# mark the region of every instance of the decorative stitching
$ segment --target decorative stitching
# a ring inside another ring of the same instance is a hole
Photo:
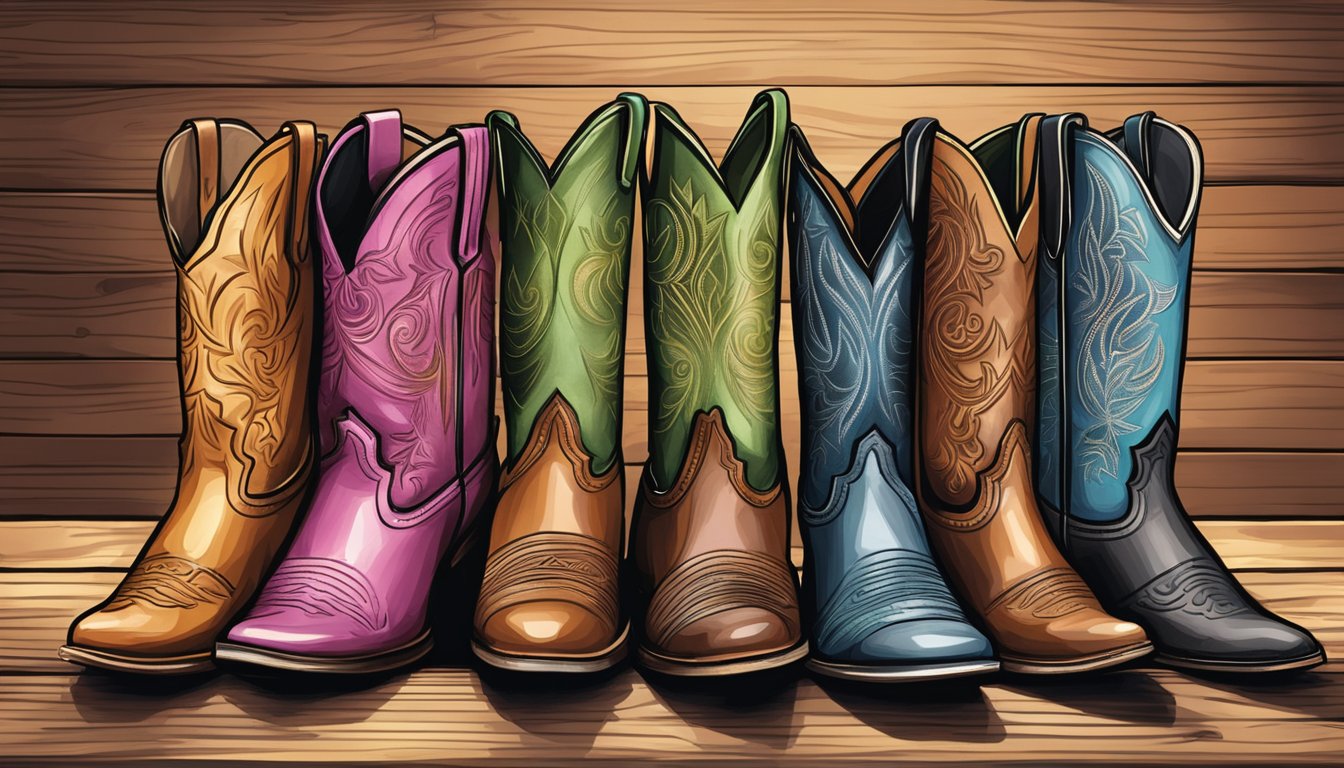
[[[251,614],[252,618],[264,617],[272,611],[278,613],[288,609],[296,609],[310,616],[346,616],[371,631],[379,631],[387,625],[388,617],[373,585],[363,573],[343,561],[327,558],[292,558],[284,561],[271,577]]]
[[[988,614],[1001,607],[1011,612],[1024,613],[1038,619],[1053,619],[1098,606],[1092,593],[1080,576],[1070,568],[1050,568],[1033,575],[1009,588],[989,603],[984,612]]]
[[[645,625],[646,633],[655,645],[663,646],[697,621],[734,609],[749,608],[768,610],[791,625],[798,611],[792,569],[779,559],[755,551],[715,550],[690,559],[678,565],[660,583],[649,605]]]
[[[965,617],[931,558],[923,553],[910,550],[886,550],[869,554],[855,562],[817,616],[815,628],[819,648],[839,651],[851,648],[875,632],[887,626],[911,620],[942,619],[965,622]]]
[[[139,603],[165,608],[191,609],[201,605],[220,604],[233,597],[235,586],[221,573],[191,560],[173,555],[162,554],[150,557],[142,561],[123,583],[107,607],[112,610]]]
[[[596,538],[570,532],[540,532],[511,541],[490,555],[485,570],[476,610],[475,624],[479,628],[493,615],[508,608],[540,600],[554,600],[574,603],[600,618],[613,631],[619,621],[618,582],[618,565],[616,557],[605,544]]]

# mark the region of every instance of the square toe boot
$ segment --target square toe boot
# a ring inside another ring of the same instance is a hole
[[[290,532],[310,476],[314,454],[309,414],[314,278],[306,235],[308,200],[323,142],[310,123],[290,123],[266,143],[250,126],[234,121],[194,120],[169,140],[160,166],[160,211],[177,270],[179,347],[178,354],[183,417],[177,490],[169,510],[111,598],[75,620],[59,656],[87,666],[147,674],[193,673],[211,669],[214,642],[251,598]]]
[[[937,123],[924,119],[910,122],[900,139],[883,147],[845,189],[820,166],[799,129],[794,128],[789,220],[793,265],[793,309],[802,420],[803,457],[798,506],[805,550],[803,600],[811,625],[811,671],[843,679],[900,682],[992,673],[1000,668],[988,639],[968,621],[932,556],[911,486],[913,373],[915,233],[922,243],[929,150]]]
[[[510,115],[498,111],[488,117],[498,163],[502,258],[500,361],[508,450],[475,619],[472,650],[485,664],[514,671],[586,673],[600,671],[620,663],[627,654],[628,621],[622,608],[618,572],[624,545],[624,468],[620,451],[626,302],[634,216],[636,167],[643,144],[647,104],[638,94],[624,94],[591,114],[550,169]]]
[[[1042,161],[1054,170],[1045,177],[1066,182],[1043,184],[1044,216],[1051,217],[1039,270],[1040,405],[1038,483],[1044,516],[1057,542],[1110,612],[1143,625],[1156,644],[1158,661],[1174,666],[1219,672],[1271,672],[1312,667],[1326,660],[1320,644],[1304,629],[1267,611],[1241,587],[1183,509],[1173,482],[1194,231],[1202,179],[1202,159],[1196,138],[1182,127],[1145,112],[1106,134],[1094,130],[1078,115],[1051,117],[1042,138]]]
[[[651,106],[649,151],[643,168],[646,328],[649,367],[650,453],[637,498],[629,561],[636,609],[642,618],[639,660],[647,668],[670,675],[697,676],[729,675],[779,667],[802,659],[808,650],[801,629],[796,577],[789,558],[790,513],[779,430],[777,353],[781,235],[788,136],[788,104],[782,90],[758,94],[718,168],[699,139],[668,104]]]
[[[430,650],[429,595],[440,561],[462,557],[483,528],[481,512],[493,491],[497,462],[492,431],[493,259],[484,239],[484,210],[490,170],[488,137],[484,126],[451,129],[435,141],[402,124],[398,112],[364,114],[337,136],[319,177],[315,210],[324,281],[324,335],[318,409],[322,471],[298,533],[254,605],[216,648],[220,660],[291,671],[374,674],[413,662]]]
[[[1028,116],[1016,125],[993,132],[969,147],[940,131],[933,141],[918,348],[916,492],[933,544],[961,598],[975,610],[997,648],[1004,670],[1042,675],[1107,668],[1145,655],[1153,648],[1139,625],[1109,616],[1051,540],[1039,516],[1032,477],[1030,436],[1035,403],[1035,277],[1038,230],[1036,151],[1040,116]]]

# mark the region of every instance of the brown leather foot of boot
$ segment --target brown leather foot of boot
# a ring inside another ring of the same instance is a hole
[[[631,552],[642,595],[648,599],[643,616],[639,661],[650,670],[676,676],[723,676],[774,669],[805,658],[809,649],[801,631],[795,574],[788,560],[788,500],[782,484],[762,494],[746,484],[743,464],[736,458],[720,410],[696,416],[686,457],[673,487],[664,494],[653,489],[647,472],[642,479]]]
[[[618,456],[606,472],[597,477],[579,438],[579,424],[574,411],[558,393],[540,411],[527,443],[512,466],[506,468],[501,481],[502,492],[492,525],[488,557],[477,604],[472,649],[476,656],[491,666],[512,671],[586,673],[602,671],[620,663],[626,656],[628,623],[622,620],[619,597],[618,566],[624,534],[623,466]]]

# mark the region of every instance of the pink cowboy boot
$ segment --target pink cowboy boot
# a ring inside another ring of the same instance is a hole
[[[493,430],[493,261],[484,233],[484,211],[490,171],[488,133],[482,126],[451,129],[437,141],[401,124],[399,112],[368,113],[346,127],[334,143],[319,177],[314,219],[324,276],[324,338],[318,410],[323,464],[310,506],[290,549],[249,613],[216,647],[219,659],[287,670],[356,673],[382,672],[420,659],[433,647],[427,620],[430,587],[441,559],[463,555],[484,527],[479,515],[493,488],[497,466]]]

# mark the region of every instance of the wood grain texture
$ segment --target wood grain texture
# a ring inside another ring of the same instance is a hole
[[[170,270],[140,273],[0,273],[0,358],[39,359],[66,358],[172,357],[176,350],[176,275]],[[1187,356],[1197,358],[1298,357],[1344,359],[1344,281],[1344,274],[1225,272],[1195,275],[1192,282]],[[646,366],[642,303],[637,295],[631,303],[627,339],[627,373],[643,376]],[[780,338],[782,367],[794,368],[791,306],[786,302],[781,309]]]
[[[554,156],[584,117],[616,94],[616,88],[380,88],[338,87],[311,89],[233,87],[203,88],[0,88],[0,189],[148,191],[154,189],[157,163],[164,144],[185,118],[206,115],[229,116],[247,120],[268,134],[288,119],[312,119],[329,131],[337,130],[363,110],[399,107],[411,123],[431,133],[456,123],[481,121],[492,108],[512,110],[529,136],[547,156]],[[878,88],[874,87],[790,87],[793,119],[805,129],[819,157],[837,177],[847,178],[912,117],[935,115],[947,129],[969,140],[1031,112],[1083,111],[1097,127],[1112,127],[1131,114],[1151,109],[1192,129],[1204,146],[1207,180],[1214,183],[1330,183],[1344,180],[1344,88],[1287,86],[1255,88],[1223,86],[1036,87],[920,86]],[[649,98],[671,102],[717,155],[734,135],[757,87],[655,87],[642,89]]]
[[[121,435],[104,437],[30,436],[0,436],[0,517],[66,518],[71,517],[156,518],[164,512],[173,495],[178,457],[175,437],[130,437]],[[1344,453],[1180,451],[1175,476],[1184,503],[1192,516],[1215,518],[1344,518]],[[632,506],[642,464],[626,465],[627,514]],[[795,450],[788,465],[795,476],[798,468]]]
[[[679,0],[649,4],[629,0],[547,3],[521,1],[324,3],[320,7],[252,0],[194,5],[141,0],[119,3],[49,1],[6,5],[0,15],[0,81],[17,84],[132,83],[604,84],[619,81],[654,84],[852,83],[1303,82],[1340,82],[1344,64],[1344,27],[1330,2],[1192,2],[1156,6],[1137,2],[1037,4],[956,0],[905,6],[873,0],[837,0],[823,4],[794,0],[727,8],[712,0]]]
[[[0,192],[0,231],[6,234],[0,245],[0,271],[54,273],[172,272],[153,193],[60,193]],[[1194,271],[1255,270],[1344,270],[1344,186],[1207,186],[1199,212]]]
[[[1181,413],[1181,447],[1235,450],[1294,450],[1344,451],[1344,361],[1265,361],[1193,361],[1186,364]],[[49,361],[0,361],[0,435],[176,435],[180,430],[180,409],[176,388],[176,368],[173,360],[57,360]],[[628,375],[625,389],[624,452],[627,461],[641,462],[647,454],[647,378]],[[799,434],[796,370],[784,369],[780,377],[784,445],[790,456],[796,456]]]
[[[6,745],[6,765],[63,764],[94,754],[101,765],[289,762],[562,765],[573,759],[619,765],[650,761],[673,765],[698,760],[768,765],[888,764],[894,754],[906,761],[986,760],[998,764],[1167,764],[1173,761],[1218,764],[1332,763],[1344,748],[1344,728],[1337,718],[1344,699],[1344,671],[1336,664],[1290,678],[1255,681],[1198,678],[1147,668],[1069,679],[992,678],[981,687],[886,687],[875,691],[782,676],[742,688],[739,683],[676,685],[625,670],[608,679],[551,686],[437,665],[382,680],[307,685],[223,676],[174,684],[77,673],[53,655],[71,616],[102,599],[115,584],[116,574],[0,574],[0,668],[49,674],[0,678],[0,737]],[[1311,629],[1333,655],[1344,648],[1341,616],[1344,575],[1244,573],[1242,581],[1266,606]]]
[[[0,567],[7,571],[37,570],[126,569],[144,545],[156,525],[154,520],[0,520]],[[1344,550],[1344,520],[1295,520],[1273,521],[1207,520],[1196,524],[1230,569],[1262,571],[1318,569],[1338,569],[1341,565],[1340,552]],[[795,567],[802,566],[802,547],[795,541],[792,554]]]

